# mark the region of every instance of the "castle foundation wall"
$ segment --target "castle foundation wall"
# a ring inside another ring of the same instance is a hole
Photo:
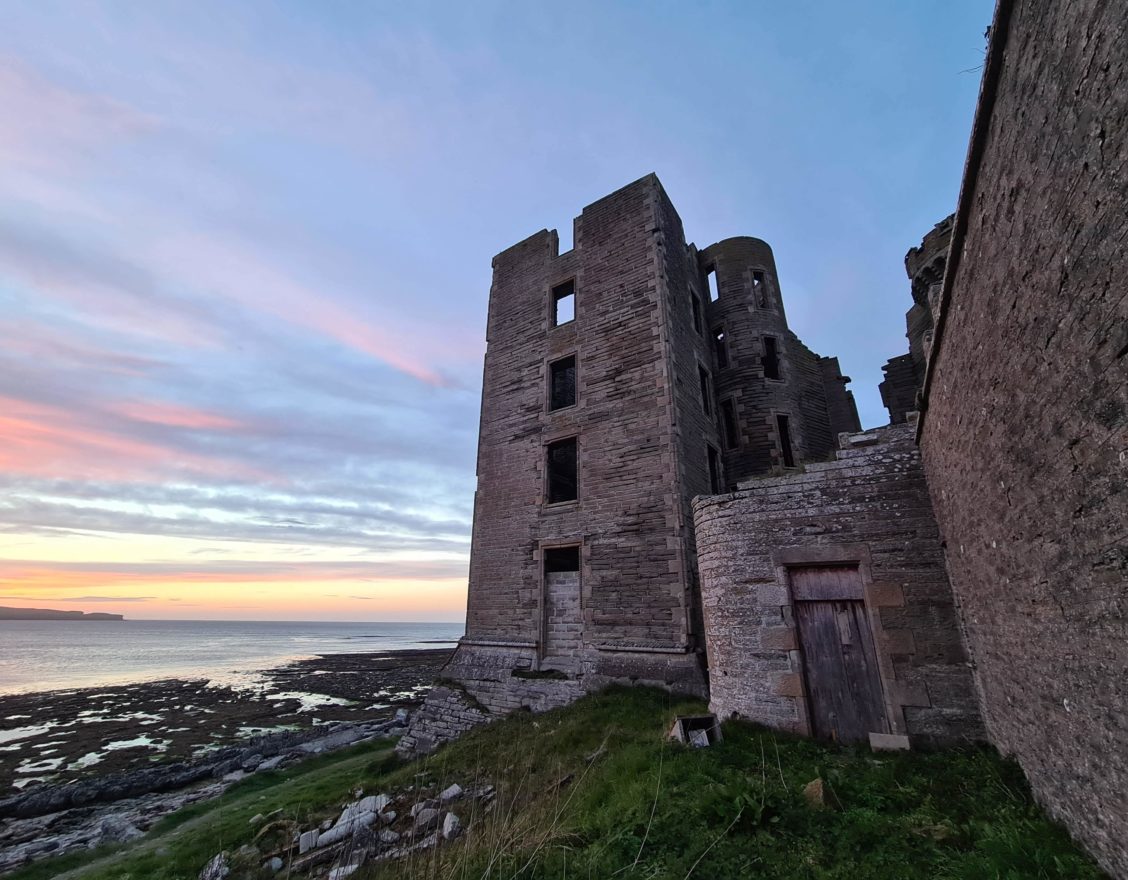
[[[921,448],[982,694],[991,741],[1020,762],[1039,801],[1087,845],[1110,875],[1128,878],[1128,582],[1128,247],[1128,54],[1128,2],[1020,2],[1001,3],[953,236],[921,417]]]
[[[830,566],[857,567],[861,599],[872,633],[888,729],[873,732],[904,736],[926,744],[983,739],[983,733],[972,678],[911,424],[843,436],[838,461],[808,465],[802,474],[747,481],[735,493],[695,499],[695,516],[710,673],[711,709],[723,717],[739,717],[804,735],[812,735],[810,670],[802,650],[792,571]]]

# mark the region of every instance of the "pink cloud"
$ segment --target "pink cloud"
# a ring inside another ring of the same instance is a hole
[[[126,376],[141,376],[161,366],[163,362],[154,358],[131,354],[92,345],[86,339],[26,319],[20,322],[0,320],[0,338],[4,338],[4,354],[28,362],[50,363],[56,367],[91,369]]]
[[[179,469],[214,475],[271,480],[269,475],[240,463],[188,453],[121,433],[97,423],[96,416],[8,397],[0,397],[0,471],[16,474],[57,478],[130,479],[163,479]],[[179,408],[164,412],[195,426],[215,422],[215,415]],[[162,413],[161,405],[156,405],[151,414]]]
[[[68,89],[10,61],[2,61],[0,65],[0,117],[10,122],[0,127],[0,159],[4,165],[38,169],[67,170],[68,161],[103,144],[148,133],[157,127],[157,121],[152,117],[107,96]]]
[[[149,401],[129,401],[106,406],[108,411],[131,420],[194,430],[221,431],[246,431],[251,427],[248,423],[215,413],[180,405]]]
[[[254,310],[267,312],[297,327],[315,330],[344,345],[383,362],[431,386],[450,388],[454,383],[427,363],[430,358],[459,351],[465,345],[462,339],[445,339],[434,334],[410,334],[393,327],[383,329],[375,326],[372,319],[356,308],[348,308],[336,297],[339,292],[316,289],[296,279],[293,275],[263,259],[250,249],[203,235],[196,234],[165,238],[153,255],[164,271],[174,276],[184,276]]]

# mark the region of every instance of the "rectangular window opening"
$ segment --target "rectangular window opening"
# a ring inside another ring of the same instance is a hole
[[[547,487],[548,503],[552,504],[576,500],[578,495],[577,439],[573,437],[550,444],[547,448]]]
[[[763,350],[762,362],[765,379],[780,379],[779,359],[777,345],[777,341],[774,337],[763,336]]]
[[[575,283],[573,279],[552,288],[553,315],[553,326],[559,326],[572,321],[575,317]]]
[[[702,308],[700,299],[696,292],[690,289],[690,297],[693,325],[696,332],[701,333],[702,327]]]
[[[728,355],[725,337],[725,332],[723,326],[715,327],[713,331],[714,348],[717,365],[719,369],[724,369],[729,366]]]
[[[707,270],[707,279],[710,301],[715,303],[719,298],[719,290],[715,265]]]
[[[719,457],[717,450],[712,445],[707,445],[707,454],[711,494],[719,494],[722,490]]]
[[[765,278],[763,271],[753,271],[752,280],[753,278],[753,293],[758,307],[765,308],[768,306]]]
[[[572,406],[576,403],[576,359],[574,355],[551,363],[549,369],[549,407],[550,411]]]
[[[565,572],[576,572],[580,571],[579,546],[548,548],[544,550],[544,570],[546,574]]]
[[[782,460],[784,467],[791,468],[795,466],[795,462],[789,426],[789,419],[787,415],[777,414],[776,418],[778,435],[782,454]]]
[[[711,400],[712,394],[710,378],[708,371],[703,367],[699,366],[699,374],[700,388],[703,410],[708,417],[712,412]]]
[[[732,399],[725,399],[721,404],[722,423],[725,445],[728,450],[737,448],[740,444],[739,426],[737,419],[735,403]]]

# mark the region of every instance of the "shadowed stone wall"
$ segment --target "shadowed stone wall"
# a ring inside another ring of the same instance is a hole
[[[724,447],[725,487],[734,487],[739,480],[783,466],[782,442],[778,429],[777,415],[787,415],[796,462],[824,460],[833,453],[838,433],[860,429],[852,394],[845,389],[846,378],[841,376],[836,358],[822,358],[810,351],[788,327],[773,253],[767,243],[751,236],[726,239],[701,251],[698,258],[703,272],[715,271],[719,297],[708,305],[708,332],[724,331],[727,366],[715,369],[715,391],[719,405],[730,400],[737,417],[739,436],[737,444]],[[768,339],[775,341],[776,377],[767,369]]]
[[[1128,1],[1024,0],[1000,3],[957,216],[922,414],[921,449],[978,678],[989,735],[1002,751],[1017,756],[1041,802],[1091,849],[1113,876],[1128,877],[1128,496],[1128,79]]]
[[[694,504],[710,673],[711,709],[723,717],[736,716],[805,735],[811,733],[805,678],[788,578],[789,567],[831,564],[858,564],[865,589],[864,601],[873,633],[891,733],[926,743],[984,738],[975,693],[917,447],[913,439],[914,425],[902,425],[846,436],[835,462],[808,464],[802,474],[747,480],[735,493],[697,499]]]
[[[694,620],[695,587],[689,509],[691,496],[708,488],[706,442],[718,443],[715,425],[702,413],[696,364],[709,361],[708,338],[684,332],[691,318],[689,290],[700,283],[677,217],[657,179],[652,174],[586,207],[576,223],[575,250],[557,255],[556,235],[545,230],[495,257],[488,324],[467,630],[449,671],[493,710],[544,702],[544,691],[559,690],[562,701],[613,680],[632,678],[699,694],[706,691]],[[562,546],[580,547],[579,604],[568,612],[580,625],[567,649],[570,664],[551,657],[544,635],[561,636],[546,591],[543,551]],[[546,445],[566,437],[578,438],[578,499],[553,505],[546,496]],[[548,364],[564,356],[576,356],[576,405],[550,412],[547,406]],[[575,320],[553,327],[552,289],[567,280],[575,284]],[[537,680],[503,675],[506,694],[497,693],[498,661],[525,674],[550,666],[568,671],[570,681]]]
[[[856,410],[836,359],[812,354],[787,328],[770,248],[758,239],[732,239],[714,246],[706,258],[686,242],[680,218],[655,175],[649,175],[586,207],[575,223],[575,249],[560,255],[556,233],[544,230],[495,256],[487,332],[466,634],[445,671],[489,715],[518,708],[547,709],[613,682],[643,682],[703,696],[707,693],[692,498],[781,464],[775,414],[789,414],[796,464],[831,453],[836,431],[856,426]],[[547,496],[546,447],[567,437],[577,439],[578,498],[551,504]],[[548,405],[550,364],[568,356],[576,362],[576,403],[553,411]],[[726,450],[719,427],[721,394],[739,401],[741,440]],[[557,325],[553,318],[553,289],[568,282],[575,287],[575,320]],[[545,572],[546,551],[578,548],[578,577]],[[770,330],[778,342],[781,378],[763,381],[762,334]],[[712,328],[723,320],[732,345],[729,366],[718,366]],[[428,743],[427,718],[452,711],[448,694],[436,712],[422,714],[411,740]],[[720,301],[711,304],[704,267],[716,265],[723,289]]]

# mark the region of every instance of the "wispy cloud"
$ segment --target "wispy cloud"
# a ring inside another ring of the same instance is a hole
[[[153,131],[159,124],[155,118],[107,95],[68,88],[50,80],[27,66],[8,59],[0,59],[0,116],[11,123],[0,128],[0,161],[55,172],[68,169],[68,162],[76,154],[86,154],[95,148],[123,139],[134,138]]]
[[[401,4],[110,4],[34,3],[8,7],[0,33],[0,424],[0,556],[12,594],[104,595],[102,576],[120,579],[122,594],[167,596],[144,579],[185,578],[187,607],[218,577],[254,578],[297,594],[321,577],[355,602],[371,580],[373,613],[395,577],[415,578],[428,555],[449,578],[465,578],[490,256],[545,225],[566,229],[583,204],[650,170],[658,170],[699,245],[738,233],[764,235],[776,248],[793,328],[821,353],[841,355],[869,424],[882,414],[875,390],[881,361],[904,348],[902,254],[953,202],[976,88],[953,53],[981,32],[987,15],[958,10],[936,19],[841,8],[812,19],[784,3],[765,15],[731,4],[707,20],[647,14],[612,4],[564,18],[535,3],[513,8],[501,19],[467,3],[420,11]],[[652,47],[674,41],[701,63],[673,68]],[[865,49],[890,46],[899,77],[889,80],[890,58]],[[583,56],[595,64],[545,64],[544,59]],[[311,585],[303,594],[310,610],[326,597]],[[67,569],[58,560],[112,568]],[[561,119],[584,120],[562,136]],[[950,71],[953,89],[934,87]]]

